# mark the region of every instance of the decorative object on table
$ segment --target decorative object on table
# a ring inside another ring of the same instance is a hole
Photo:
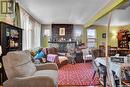
[[[117,57],[119,57],[119,54],[114,55]]]
[[[112,62],[120,63],[124,63],[124,59],[125,58],[121,57],[112,56],[111,59]]]

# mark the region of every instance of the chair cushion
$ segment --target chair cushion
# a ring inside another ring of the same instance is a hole
[[[54,83],[57,84],[58,78],[58,72],[55,70],[38,70],[40,71],[36,71],[33,76],[47,76],[53,79]]]

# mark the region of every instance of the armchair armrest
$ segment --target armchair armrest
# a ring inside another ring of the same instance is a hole
[[[49,87],[55,87],[55,85],[53,79],[47,76],[32,76],[28,77],[16,78],[14,78],[14,84],[15,82],[14,87],[44,87],[42,86]]]
[[[56,63],[47,63],[43,64],[40,64],[36,65],[36,69],[39,70],[58,70],[58,67]]]

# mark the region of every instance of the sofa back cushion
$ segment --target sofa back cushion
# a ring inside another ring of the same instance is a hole
[[[58,49],[54,47],[50,48],[47,48],[48,52],[48,54],[57,54],[58,53]]]
[[[31,56],[29,51],[15,51],[7,53],[7,55],[2,58],[3,60],[4,67],[6,74],[8,78],[9,79],[15,77],[23,77],[33,75],[31,74],[35,73],[36,69],[35,65],[33,64],[31,60]]]

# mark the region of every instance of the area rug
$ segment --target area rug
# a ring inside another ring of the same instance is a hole
[[[94,68],[92,64],[90,63],[78,63],[76,64],[68,64],[60,68],[58,72],[59,76],[59,78],[58,85],[61,86],[59,85],[70,86],[94,86],[99,85],[99,78],[97,73],[96,75],[93,80],[92,77],[94,73]]]

